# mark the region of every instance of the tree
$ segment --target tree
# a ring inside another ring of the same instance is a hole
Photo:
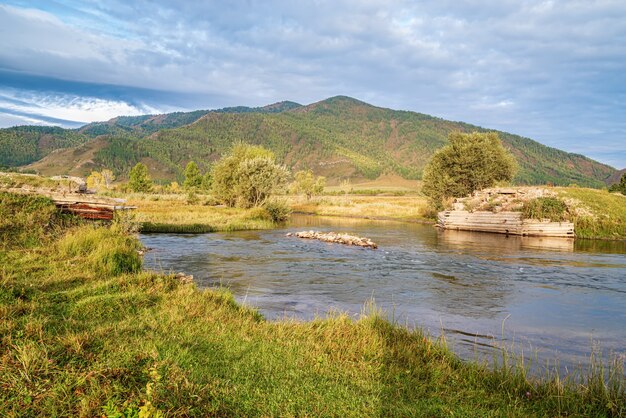
[[[104,183],[104,179],[102,177],[101,173],[100,173],[96,171],[92,171],[90,175],[88,176],[86,180],[87,184],[87,187],[92,190],[96,190],[96,191],[100,189]]]
[[[212,182],[212,178],[211,171],[209,171],[205,173],[206,174],[202,177],[201,188],[201,189],[205,191],[209,191],[211,190]]]
[[[185,178],[183,186],[186,190],[197,189],[201,187],[203,178],[198,167],[196,163],[191,160],[187,165],[184,172]]]
[[[443,201],[448,198],[465,196],[476,190],[494,186],[497,182],[510,181],[513,177],[517,167],[514,157],[504,148],[496,132],[483,133],[475,132],[467,134],[459,132],[454,132],[449,135],[449,144],[436,152],[424,169],[423,180],[423,191],[438,209],[443,206]]]
[[[291,188],[294,193],[302,193],[306,195],[308,200],[313,195],[321,193],[324,189],[326,182],[325,177],[321,176],[316,177],[310,169],[306,170],[298,171],[295,175],[295,180],[292,184]]]
[[[103,169],[100,173],[105,187],[108,189],[110,189],[112,183],[115,179],[116,178],[114,174],[111,170],[107,169]]]
[[[242,143],[236,143],[229,153],[214,165],[211,173],[212,181],[212,193],[214,197],[228,206],[250,207],[262,205],[271,194],[279,192],[283,190],[288,178],[288,170],[283,166],[276,164],[274,154],[270,151],[258,146],[253,146]]]
[[[129,176],[129,186],[132,191],[137,192],[150,192],[153,186],[148,171],[147,167],[142,163],[137,163],[131,170]]]

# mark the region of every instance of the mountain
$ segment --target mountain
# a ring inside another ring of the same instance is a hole
[[[619,183],[621,181],[621,177],[625,174],[626,174],[626,168],[625,168],[621,170],[617,170],[610,176],[605,180],[606,185],[609,186]]]
[[[303,106],[294,102],[284,101],[261,107],[231,107],[214,110],[200,110],[189,112],[177,112],[157,115],[123,116],[117,117],[105,122],[98,122],[90,123],[77,129],[64,129],[59,127],[37,126],[19,126],[0,130],[0,167],[16,167],[26,165],[39,160],[54,151],[60,149],[64,149],[83,144],[99,136],[105,135],[115,137],[142,137],[163,129],[174,128],[190,124],[209,113],[277,113],[298,108]]]
[[[205,170],[238,140],[261,145],[273,150],[281,161],[294,170],[309,168],[316,173],[336,180],[348,178],[354,180],[372,179],[384,174],[393,174],[416,180],[433,153],[447,143],[447,136],[452,131],[489,131],[484,128],[460,122],[453,122],[419,113],[381,108],[344,96],[338,96],[305,106],[290,102],[283,102],[259,108],[236,107],[217,110],[147,116],[115,118],[107,122],[87,125],[59,139],[59,146],[44,158],[26,167],[47,174],[69,173],[83,175],[102,166],[124,175],[137,161],[145,162],[156,179],[180,179],[183,166],[193,159]],[[549,182],[559,185],[578,184],[582,186],[602,187],[605,180],[615,173],[615,169],[582,156],[547,147],[533,140],[504,132],[499,132],[504,144],[516,157],[521,168],[514,181],[521,184],[543,184]],[[68,137],[74,138],[79,144],[66,144]]]

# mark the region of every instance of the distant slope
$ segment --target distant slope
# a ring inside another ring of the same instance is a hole
[[[419,113],[379,108],[351,98],[339,96],[306,106],[285,102],[261,108],[230,108],[198,114],[162,115],[157,121],[153,117],[117,118],[107,122],[120,131],[107,137],[107,145],[98,144],[94,152],[88,143],[72,152],[93,152],[92,162],[97,166],[113,168],[119,173],[126,173],[133,164],[140,160],[150,162],[159,178],[180,178],[183,166],[190,160],[196,161],[205,169],[222,155],[237,140],[262,145],[273,150],[281,161],[293,169],[309,168],[332,179],[348,179],[359,180],[372,179],[384,174],[396,174],[408,179],[417,179],[432,154],[446,143],[450,131],[488,131],[483,128],[459,122],[453,122]],[[615,173],[615,169],[582,156],[547,147],[530,139],[502,132],[500,135],[505,145],[516,157],[521,167],[515,181],[522,184],[543,184],[550,182],[556,185],[578,184],[582,186],[602,187],[606,179]],[[54,162],[60,154],[56,153],[29,167],[37,170],[50,169],[63,166]],[[79,174],[84,165],[65,168],[73,174]],[[161,127],[154,131],[150,124]]]
[[[60,149],[73,147],[87,142],[90,138],[75,131],[56,127],[32,126],[21,126],[13,128],[0,129],[0,167],[14,167],[28,164],[44,157],[55,150]]]
[[[624,169],[616,171],[609,177],[605,180],[605,183],[609,186],[619,183],[621,181],[621,177],[625,174],[626,174],[626,168],[624,168]]]

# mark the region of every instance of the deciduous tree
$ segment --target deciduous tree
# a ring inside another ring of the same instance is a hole
[[[308,170],[303,170],[296,172],[294,176],[295,180],[292,184],[291,188],[294,193],[301,193],[306,195],[308,200],[313,195],[321,193],[324,189],[326,182],[325,177],[321,176],[316,177],[310,169]]]
[[[224,157],[213,166],[212,172],[212,193],[214,197],[228,206],[252,207],[262,205],[270,195],[284,190],[288,176],[288,170],[275,162],[275,158],[272,152],[261,147],[240,143],[234,145],[229,154]]]
[[[449,144],[436,152],[424,169],[423,180],[423,191],[430,199],[437,209],[441,208],[445,199],[452,197],[461,197],[469,194],[476,190],[494,186],[498,182],[510,181],[514,176],[517,165],[514,158],[503,146],[496,132],[481,133],[477,132],[469,133],[454,132],[449,135]]]

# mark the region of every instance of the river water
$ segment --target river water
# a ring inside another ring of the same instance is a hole
[[[421,327],[434,336],[444,335],[452,349],[465,358],[481,357],[494,351],[489,347],[505,345],[540,364],[558,359],[560,368],[586,364],[592,350],[623,356],[626,352],[626,243],[526,237],[506,237],[501,235],[438,230],[429,225],[294,215],[286,227],[278,230],[201,234],[142,234],[141,239],[150,250],[145,257],[146,268],[167,272],[183,272],[194,275],[195,282],[201,287],[227,286],[239,302],[255,307],[268,319],[287,317],[310,319],[335,309],[358,317],[367,301],[372,299],[391,319],[404,325]],[[286,237],[285,233],[311,229],[323,231],[341,231],[371,238],[380,246],[375,250]]]

